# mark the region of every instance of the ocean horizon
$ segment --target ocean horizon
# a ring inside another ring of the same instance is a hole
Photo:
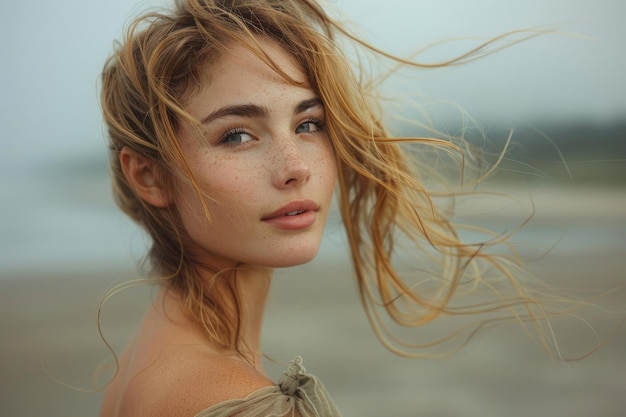
[[[67,167],[63,162],[34,170],[24,170],[15,177],[4,176],[1,184],[4,203],[0,209],[0,279],[9,279],[13,276],[48,270],[86,270],[105,267],[115,269],[133,268],[145,253],[147,240],[141,230],[114,205],[106,167],[106,159],[102,158],[76,167]],[[517,233],[514,240],[534,248],[554,249],[560,251],[611,251],[626,247],[626,222],[619,218],[624,193],[622,189],[574,188],[567,190],[558,187],[538,189],[542,198],[536,214],[537,221],[532,221]],[[335,208],[331,214],[319,257],[348,258],[348,251],[339,214]],[[511,213],[497,213],[489,217],[490,224],[510,220]],[[597,207],[585,208],[599,198],[593,192],[618,200],[595,203]],[[553,220],[542,221],[546,214]],[[519,192],[515,187],[509,187],[511,192]],[[471,234],[466,234],[465,238],[472,239]],[[564,201],[561,191],[568,197]],[[531,197],[534,190],[527,190]]]

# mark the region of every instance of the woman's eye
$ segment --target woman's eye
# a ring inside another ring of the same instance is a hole
[[[322,129],[322,125],[321,121],[315,120],[310,120],[299,125],[296,129],[296,133],[313,133],[321,130]]]
[[[236,146],[244,144],[252,141],[253,140],[252,136],[244,131],[239,130],[235,130],[226,133],[220,143],[230,146]]]

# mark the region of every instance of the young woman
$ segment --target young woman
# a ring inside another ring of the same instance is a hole
[[[109,133],[115,196],[120,207],[149,233],[153,241],[148,258],[160,290],[136,335],[121,357],[103,405],[101,417],[182,416],[282,416],[323,417],[340,415],[320,382],[306,372],[297,358],[279,385],[268,379],[262,367],[261,324],[273,269],[308,263],[318,250],[335,190],[350,247],[361,299],[375,331],[390,350],[409,354],[386,331],[379,306],[400,326],[420,326],[442,317],[509,309],[509,315],[532,321],[545,316],[532,294],[516,281],[506,258],[485,252],[486,244],[464,244],[447,208],[439,208],[422,180],[434,177],[428,164],[415,165],[402,148],[404,141],[461,155],[460,148],[445,140],[391,138],[382,123],[375,96],[341,52],[339,35],[356,41],[312,0],[179,0],[171,12],[151,14],[136,21],[103,70],[102,105]],[[415,251],[433,253],[440,266],[436,281],[425,275],[421,286],[414,287],[400,276],[391,259],[396,241],[412,245]],[[457,292],[470,288],[480,291],[490,288],[497,297],[473,306],[461,306],[451,302]],[[496,276],[493,284],[485,276]]]

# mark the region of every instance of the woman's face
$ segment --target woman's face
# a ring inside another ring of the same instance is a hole
[[[268,267],[285,267],[309,262],[318,251],[327,217],[336,179],[336,169],[332,147],[324,129],[324,106],[308,84],[305,74],[281,48],[271,42],[262,42],[265,51],[288,76],[299,82],[298,86],[288,82],[253,54],[238,45],[230,48],[218,62],[208,67],[202,75],[200,89],[186,102],[186,110],[201,122],[201,137],[191,129],[182,133],[180,142],[183,153],[198,185],[207,196],[205,202],[213,220],[208,224],[202,203],[191,183],[180,181],[172,196],[187,232],[214,266],[224,267],[239,263]]]

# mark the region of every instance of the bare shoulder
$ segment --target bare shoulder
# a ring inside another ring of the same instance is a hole
[[[164,416],[171,417],[191,417],[203,410],[226,400],[242,398],[261,388],[274,385],[271,381],[241,360],[226,358],[199,348],[188,348],[181,349],[173,349],[161,352],[159,357],[135,375],[126,387],[121,403],[120,417],[132,416],[137,417],[147,416],[154,417]]]

